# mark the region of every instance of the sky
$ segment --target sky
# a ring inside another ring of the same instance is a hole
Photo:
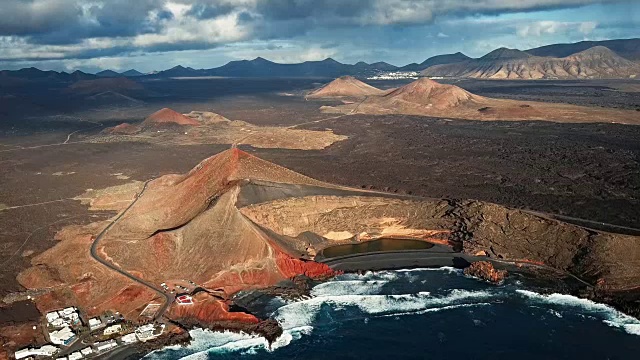
[[[473,57],[479,57],[498,47],[525,49],[555,43],[640,37],[640,0],[0,0],[0,69],[16,69],[33,66],[45,70],[94,72],[106,69],[122,71],[134,68],[143,72],[166,69],[178,65],[200,68],[218,67],[232,60],[251,59],[260,56],[273,61],[289,63],[332,58],[345,63],[384,61],[396,65],[420,62],[431,56],[459,51]]]

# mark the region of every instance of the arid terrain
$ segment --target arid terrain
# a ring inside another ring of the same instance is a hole
[[[640,64],[619,55],[605,46],[596,46],[563,57],[537,56],[521,50],[504,48],[497,49],[477,59],[470,59],[458,62],[431,66],[420,72],[425,76],[454,77],[464,77],[488,79],[556,79],[585,78],[589,79],[606,78],[635,78],[640,76]]]
[[[384,92],[354,79],[339,78],[312,93],[307,97],[330,99],[338,97],[349,97],[355,101],[348,101],[339,106],[324,106],[320,109],[326,113],[385,115],[390,114],[401,114],[489,121],[504,120],[539,120],[561,122],[603,122],[607,121],[626,124],[640,124],[637,111],[608,109],[597,109],[557,103],[528,102],[505,99],[496,99],[477,95],[469,92],[458,86],[450,84],[442,84],[427,78],[422,78],[395,89]]]
[[[2,185],[0,204],[0,252],[4,261],[0,278],[3,301],[1,314],[16,312],[24,317],[0,317],[0,326],[27,327],[37,324],[39,313],[72,302],[92,314],[113,308],[134,319],[149,302],[163,302],[158,294],[117,274],[92,259],[89,250],[97,235],[142,192],[137,201],[102,239],[98,251],[104,259],[156,284],[162,281],[186,277],[215,291],[214,295],[199,295],[197,311],[190,313],[174,307],[168,313],[171,318],[208,319],[229,316],[227,304],[220,300],[241,288],[271,284],[296,274],[327,275],[327,269],[307,261],[329,244],[392,237],[422,239],[470,254],[485,254],[494,259],[520,259],[542,263],[580,276],[606,293],[637,287],[640,180],[640,126],[620,124],[616,114],[635,114],[640,106],[635,81],[562,82],[526,83],[465,80],[456,83],[458,94],[472,93],[477,99],[499,98],[554,107],[562,99],[549,93],[558,92],[599,121],[565,122],[548,111],[546,121],[527,120],[475,121],[481,113],[474,107],[474,119],[437,113],[417,115],[320,112],[320,106],[354,106],[335,99],[307,101],[304,96],[332,79],[263,80],[201,79],[197,80],[157,80],[121,93],[136,100],[122,105],[122,96],[103,98],[100,108],[89,105],[91,94],[60,89],[60,96],[75,96],[78,101],[58,106],[54,101],[21,112],[9,106],[0,125],[0,174]],[[187,124],[149,125],[148,116],[163,108],[173,109]],[[384,92],[406,85],[408,81],[370,82]],[[558,214],[570,224],[522,210]],[[209,252],[224,254],[224,263],[211,262]],[[23,88],[21,100],[33,98],[36,90]],[[32,342],[29,337],[11,340],[14,347]],[[28,296],[37,298],[36,308],[23,305]],[[257,320],[234,313],[238,320],[252,323]],[[499,107],[500,99],[478,107]],[[613,103],[618,110],[600,108]]]

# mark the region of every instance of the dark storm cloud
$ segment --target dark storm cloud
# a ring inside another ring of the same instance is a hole
[[[163,9],[164,0],[110,0],[101,4],[87,1],[75,0],[2,0],[0,7],[0,35],[17,35],[30,36],[32,43],[47,44],[58,44],[73,43],[84,38],[128,36],[158,31],[160,22],[171,17],[171,13]],[[149,13],[155,10],[157,15],[153,20],[149,19]]]
[[[377,43],[383,42],[389,51],[394,44],[407,45],[408,37],[414,38],[428,26],[436,27],[446,19],[471,19],[477,16],[528,12],[564,8],[571,9],[598,3],[632,3],[632,0],[357,0],[0,0],[0,60],[48,58],[85,59],[94,57],[125,56],[135,53],[208,49],[239,42],[297,41],[322,49],[328,44],[347,43],[375,49]],[[21,52],[2,44],[3,38],[16,38],[20,40],[11,44],[23,47]],[[462,24],[461,30],[450,29],[440,37],[464,36],[465,28]],[[630,26],[638,25],[633,19]],[[375,32],[376,39],[370,39]]]
[[[313,18],[314,21],[332,20],[335,18],[352,18],[360,15],[364,13],[373,5],[374,1],[360,0],[345,1],[335,0],[264,0],[257,3],[256,11],[268,19],[275,20],[288,20]]]
[[[74,22],[82,14],[81,9],[76,3],[65,0],[52,0],[48,1],[40,0],[2,0],[0,7],[0,35],[22,35],[47,32]]]

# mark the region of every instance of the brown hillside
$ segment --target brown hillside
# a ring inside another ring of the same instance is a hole
[[[385,95],[382,101],[388,101],[398,103],[408,103],[423,106],[427,108],[446,109],[465,104],[469,102],[477,102],[482,100],[482,97],[472,94],[461,88],[453,85],[441,84],[427,78],[421,78],[411,83],[401,87]]]
[[[548,103],[489,98],[473,94],[455,85],[441,84],[427,78],[422,78],[382,96],[371,96],[358,104],[347,104],[334,107],[325,106],[321,110],[332,113],[355,114],[359,113],[376,115],[395,114],[402,114],[476,120],[540,120],[562,122],[613,122],[629,124],[640,124],[640,118],[636,111],[575,106],[566,104]]]
[[[174,124],[177,125],[183,125],[196,126],[201,125],[199,122],[191,118],[185,116],[171,109],[167,108],[163,108],[147,117],[143,122],[141,126],[158,126]]]
[[[437,65],[428,68],[422,71],[422,76],[437,77],[464,77],[488,79],[572,79],[605,78],[632,78],[640,76],[640,65],[624,58],[607,48],[602,46],[596,46],[589,49],[561,58],[534,56],[518,50],[501,48],[493,51],[478,59],[473,59],[457,63]]]
[[[145,238],[158,231],[177,227],[185,224],[208,207],[211,201],[230,189],[243,179],[261,180],[296,184],[317,185],[322,183],[251,155],[236,148],[223,152],[204,160],[188,173],[181,175],[167,175],[150,182],[144,196],[135,205],[121,220],[112,233],[133,238]]]
[[[309,98],[321,98],[344,97],[364,97],[369,96],[382,95],[384,91],[367,84],[351,76],[342,76],[323,86],[322,87],[311,92],[306,96]]]

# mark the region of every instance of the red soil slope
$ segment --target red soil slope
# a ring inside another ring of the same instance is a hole
[[[199,122],[191,118],[185,116],[171,109],[167,108],[163,108],[147,117],[142,124],[142,126],[158,126],[171,124],[182,125],[196,126],[201,125]]]
[[[139,272],[146,278],[161,282],[171,278],[188,279],[231,293],[248,287],[269,285],[297,274],[306,274],[312,276],[331,273],[329,268],[315,265],[311,262],[295,261],[286,257],[287,249],[282,248],[276,241],[245,217],[235,206],[241,185],[247,179],[280,182],[303,185],[318,185],[322,183],[279,166],[257,158],[238,149],[231,149],[203,161],[187,174],[163,176],[149,183],[143,195],[112,229],[103,243],[103,251],[116,263],[127,270]]]

